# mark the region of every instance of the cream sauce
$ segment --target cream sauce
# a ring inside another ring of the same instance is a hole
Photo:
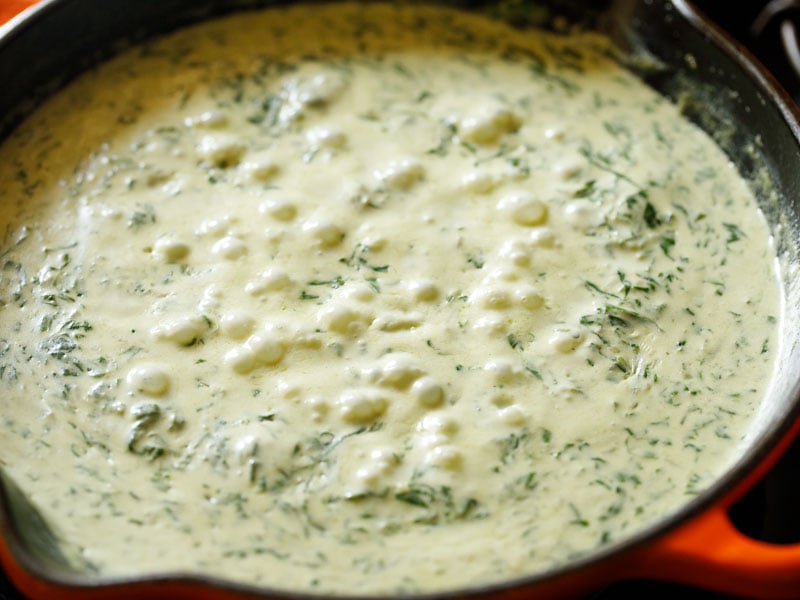
[[[2,459],[80,562],[106,576],[183,570],[284,589],[362,594],[450,589],[537,573],[629,536],[690,500],[732,463],[771,378],[780,313],[774,250],[754,197],[721,151],[670,104],[608,58],[607,41],[592,34],[558,35],[517,30],[476,15],[422,7],[340,5],[286,8],[219,19],[127,52],[73,83],[28,120],[0,149],[3,223],[0,399]]]

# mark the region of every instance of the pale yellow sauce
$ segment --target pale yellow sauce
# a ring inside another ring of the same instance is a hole
[[[721,151],[670,104],[606,58],[607,42],[595,35],[564,36],[516,30],[481,17],[438,9],[343,5],[288,8],[225,18],[128,52],[73,83],[28,120],[0,149],[3,213],[0,405],[2,460],[80,562],[104,575],[188,571],[283,589],[360,594],[451,589],[537,573],[630,535],[690,500],[732,463],[770,380],[780,317],[774,250],[753,196]]]

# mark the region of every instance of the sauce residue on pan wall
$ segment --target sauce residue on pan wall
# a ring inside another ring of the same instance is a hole
[[[284,589],[361,594],[451,589],[541,572],[633,534],[689,501],[731,465],[771,379],[780,314],[776,262],[767,227],[750,191],[721,151],[669,103],[607,58],[607,42],[596,35],[523,32],[480,16],[436,8],[346,4],[291,7],[238,15],[188,29],[125,53],[70,85],[27,121],[0,149],[3,243],[0,324],[0,440],[6,467],[81,561],[105,576],[182,570]]]

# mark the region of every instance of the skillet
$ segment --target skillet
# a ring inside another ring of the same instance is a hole
[[[766,472],[800,429],[800,385],[798,283],[791,275],[797,260],[800,206],[800,128],[794,104],[775,82],[743,49],[725,37],[692,5],[681,0],[581,2],[565,0],[546,3],[553,11],[535,10],[531,2],[500,3],[515,24],[548,26],[554,14],[610,34],[621,49],[620,59],[656,89],[678,102],[687,116],[712,135],[754,187],[775,236],[783,265],[787,315],[777,385],[755,425],[748,450],[715,484],[680,511],[624,541],[552,571],[537,576],[458,594],[476,598],[557,597],[579,595],[620,579],[642,577],[674,580],[733,594],[767,598],[800,598],[800,546],[770,546],[750,540],[737,532],[727,516],[728,508]],[[38,102],[85,69],[130,44],[198,20],[235,10],[271,4],[263,0],[146,1],[50,0],[14,20],[0,32],[0,138],[5,137]],[[20,589],[34,598],[114,598],[173,597],[198,598],[273,597],[266,591],[207,578],[170,575],[157,578],[100,580],[67,567],[44,523],[14,482],[3,476],[0,488],[0,560]],[[473,9],[492,3],[466,0],[448,2]]]

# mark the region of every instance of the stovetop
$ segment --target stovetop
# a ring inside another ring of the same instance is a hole
[[[751,50],[756,56],[800,103],[800,75],[786,56],[781,28],[781,19],[794,17],[800,25],[800,1],[782,0],[749,0],[742,2],[724,2],[720,0],[694,0],[695,4],[731,35]],[[800,439],[798,439],[770,472],[732,509],[731,518],[740,530],[753,538],[774,543],[800,543]],[[676,584],[650,581],[628,581],[613,585],[592,595],[590,600],[614,600],[624,597],[651,597],[655,594],[666,594],[686,600],[733,600],[732,597]],[[22,600],[21,596],[0,571],[0,600]],[[758,20],[770,8],[778,9],[781,15],[764,26]]]

